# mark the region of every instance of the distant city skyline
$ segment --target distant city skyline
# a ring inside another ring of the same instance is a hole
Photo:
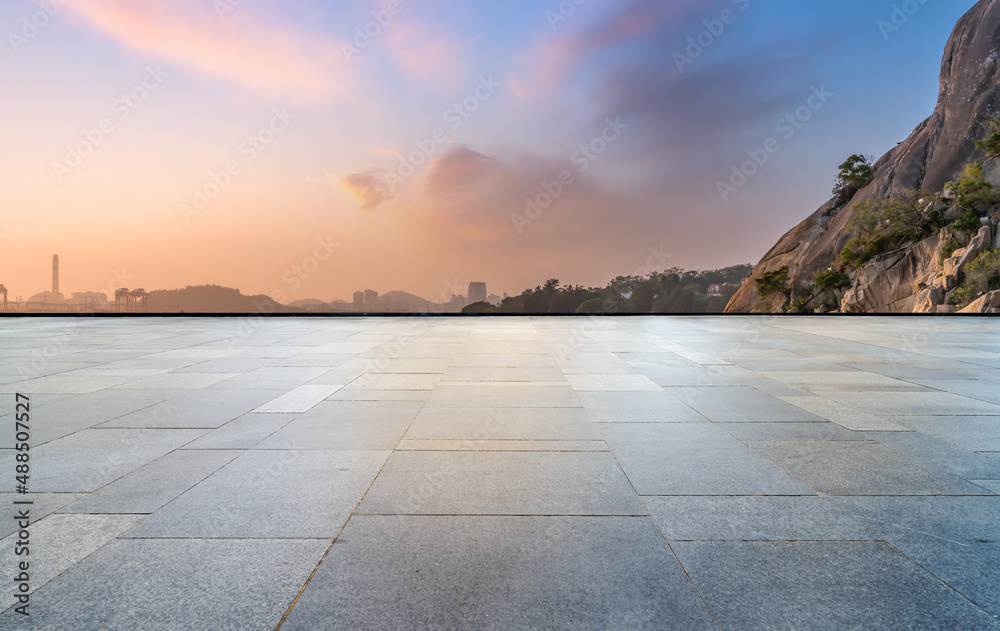
[[[626,0],[619,2],[400,3],[391,13],[381,1],[250,3],[212,3],[201,0],[93,0],[63,3],[11,0],[0,7],[7,47],[0,68],[7,80],[5,152],[0,157],[0,281],[10,294],[26,296],[49,287],[49,256],[60,252],[60,290],[111,294],[119,287],[173,288],[213,284],[294,301],[307,298],[348,300],[359,287],[406,291],[433,301],[483,279],[495,294],[516,293],[555,277],[567,284],[601,285],[611,278],[654,268],[712,269],[759,259],[778,236],[827,200],[837,165],[851,153],[882,154],[909,134],[934,107],[941,51],[955,21],[974,1],[914,4],[916,11],[902,11],[898,2],[803,3],[791,0]]]
[[[53,254],[51,260],[51,289],[38,292],[29,292],[23,295],[17,294],[10,298],[11,305],[7,305],[7,288],[2,285],[0,301],[4,308],[17,309],[32,305],[45,305],[84,306],[99,310],[110,310],[114,305],[117,310],[123,292],[130,292],[124,295],[142,299],[148,292],[144,289],[133,290],[119,283],[125,282],[126,278],[121,277],[104,291],[72,291],[65,295],[60,291],[60,259],[58,254]],[[412,295],[421,300],[431,303],[449,304],[459,299],[462,304],[485,301],[490,297],[499,300],[499,296],[488,296],[487,284],[483,282],[470,282],[466,294],[449,293],[441,296],[441,300],[429,300],[421,296],[397,289],[383,293],[370,289],[353,292],[351,301],[336,297],[316,300],[332,304],[340,303],[351,304],[363,311],[373,311],[399,305],[399,298],[387,299],[388,295],[402,293]],[[303,300],[295,300],[275,301],[283,304],[290,305]],[[158,288],[167,291],[180,288]]]

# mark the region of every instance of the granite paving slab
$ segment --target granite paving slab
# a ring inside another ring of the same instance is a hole
[[[246,450],[251,448],[280,429],[300,415],[293,413],[249,413],[231,421],[186,445],[181,449],[236,450]]]
[[[0,591],[0,610],[6,609],[18,603],[13,591],[14,579],[20,572],[18,562],[29,560],[30,594],[34,593],[61,574],[93,553],[141,520],[142,516],[124,515],[49,515],[31,526],[30,530],[28,558],[16,555],[16,542],[22,538],[17,534],[10,534],[0,541],[0,578],[6,588]],[[0,628],[9,628],[10,619],[5,623],[0,616]]]
[[[521,408],[436,408],[427,406],[420,410],[411,426],[405,435],[405,439],[439,439],[462,440],[467,439],[522,440],[591,440],[600,439],[600,435],[583,408],[549,408],[543,409]]]
[[[150,514],[162,507],[240,455],[240,451],[193,451],[177,450],[101,488],[82,499],[62,509],[62,513],[110,514]]]
[[[614,629],[683,630],[716,629],[710,615],[649,518],[597,517],[397,517],[355,516],[317,571],[283,625],[282,631],[338,629],[374,630],[391,629],[534,629],[599,630]]]
[[[614,422],[633,423],[688,423],[707,422],[707,419],[669,392],[578,392],[579,399],[590,414],[593,421],[604,423]]]
[[[24,495],[16,493],[0,493],[0,505],[7,507],[12,507],[14,501],[31,501],[30,510],[30,523],[34,523],[46,516],[85,496],[83,493],[31,493]],[[4,538],[17,531],[20,527],[14,518],[0,520],[0,538]],[[16,509],[12,512],[12,516],[18,514]]]
[[[944,442],[972,451],[1000,452],[1000,416],[910,416],[894,418],[896,421],[912,429],[934,437]]]
[[[984,495],[987,491],[916,457],[900,452],[874,441],[756,441],[748,443],[753,449],[817,492],[830,495]]]
[[[598,424],[598,428],[638,493],[646,495],[812,495],[811,490],[716,426],[706,424]]]
[[[750,422],[822,422],[826,419],[750,387],[730,387],[672,388],[671,393],[714,423]]]
[[[32,474],[29,487],[31,491],[48,493],[91,492],[161,457],[203,435],[205,430],[119,429],[89,429],[47,443],[31,450]],[[13,471],[15,459],[12,449],[0,452],[0,470]],[[5,476],[0,488],[7,493],[15,491],[14,476]]]
[[[567,385],[505,384],[439,384],[433,391],[426,402],[427,407],[482,407],[486,408],[497,407],[501,408],[536,407],[554,408],[565,407],[581,407],[580,401],[573,389]]]
[[[329,546],[330,540],[119,540],[112,542],[40,589],[33,597],[31,607],[32,629],[63,631],[70,629],[98,629],[110,631],[211,629],[222,631],[270,631],[274,629]],[[13,628],[23,623],[13,610],[7,610],[0,618],[0,628]]]
[[[247,452],[150,516],[124,536],[135,538],[190,538],[195,539],[236,538],[333,539],[356,507],[389,454],[383,451],[320,451],[300,450],[262,451]]]
[[[993,630],[1000,628],[998,621],[913,561],[884,543],[854,542],[675,542],[672,547],[722,629],[809,629],[816,628],[870,630],[936,629]]]
[[[1000,619],[1000,497],[924,497],[918,498],[872,497],[868,498],[831,498],[832,502],[874,533],[996,617]]]
[[[504,515],[646,515],[647,511],[633,491],[611,453],[587,452],[396,451],[385,465],[357,510],[358,514]]]
[[[808,540],[825,541],[843,540],[848,541],[876,540],[872,533],[824,498],[816,496],[788,497],[746,496],[742,497],[645,497],[643,500],[664,537],[672,541],[804,541]]]

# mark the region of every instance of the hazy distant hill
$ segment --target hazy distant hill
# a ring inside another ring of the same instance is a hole
[[[188,286],[182,289],[172,290],[158,290],[150,292],[148,300],[148,312],[159,313],[281,313],[294,312],[295,310],[275,302],[269,297],[264,295],[246,296],[236,289],[212,285],[204,286]]]
[[[390,305],[405,305],[411,310],[415,311],[426,310],[434,303],[413,294],[401,291],[391,291],[379,297],[380,302]]]

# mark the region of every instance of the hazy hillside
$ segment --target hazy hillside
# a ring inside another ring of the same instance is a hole
[[[239,290],[215,285],[189,286],[182,289],[172,290],[159,290],[150,292],[147,311],[157,313],[280,313],[294,312],[295,310],[274,302],[270,297],[264,295],[244,296]]]

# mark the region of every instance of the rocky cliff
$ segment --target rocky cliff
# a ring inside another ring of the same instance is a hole
[[[814,292],[814,277],[837,263],[838,257],[849,237],[846,228],[858,206],[872,200],[888,198],[907,190],[917,189],[938,192],[959,175],[967,162],[983,157],[974,144],[988,134],[991,120],[1000,113],[1000,0],[981,0],[959,21],[946,46],[942,65],[938,105],[932,115],[915,129],[911,136],[876,162],[873,178],[852,197],[833,198],[795,228],[785,234],[757,265],[749,279],[728,304],[727,313],[785,313],[793,302],[807,301]],[[911,312],[916,308],[919,297],[944,270],[937,254],[949,235],[938,233],[923,241],[876,260],[851,275],[852,288],[835,294],[840,304],[827,305],[820,310],[842,310],[850,312]],[[788,267],[786,289],[761,298],[756,280]]]

